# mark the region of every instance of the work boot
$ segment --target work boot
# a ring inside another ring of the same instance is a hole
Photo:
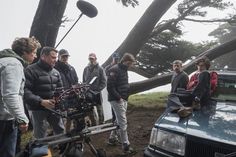
[[[193,110],[193,108],[191,107],[182,107],[178,110],[177,114],[178,114],[180,118],[184,118],[187,117],[192,114]]]
[[[121,142],[117,139],[113,138],[109,138],[108,142],[107,143],[108,145],[113,146],[121,145]]]
[[[123,153],[126,155],[133,155],[137,153],[137,151],[136,151],[131,147],[129,147],[131,146],[125,143],[123,145]]]
[[[200,110],[201,108],[200,102],[198,101],[199,102],[194,101],[193,100],[192,105],[193,110]]]

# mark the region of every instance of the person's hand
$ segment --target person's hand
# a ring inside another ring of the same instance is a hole
[[[25,133],[28,129],[28,124],[24,124],[26,123],[22,124],[19,124],[19,130],[23,133]]]
[[[118,102],[120,103],[124,101],[123,100],[121,97]]]
[[[55,100],[53,99],[45,100],[45,99],[41,101],[41,105],[45,107],[46,108],[50,108],[50,109],[55,107]]]

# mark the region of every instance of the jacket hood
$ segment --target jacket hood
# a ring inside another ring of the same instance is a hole
[[[11,57],[13,57],[17,59],[21,62],[23,66],[26,66],[27,65],[26,61],[13,51],[14,50],[9,49],[5,49],[1,51],[0,52],[0,58]]]

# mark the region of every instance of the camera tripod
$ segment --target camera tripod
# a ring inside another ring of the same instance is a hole
[[[32,146],[46,146],[51,147],[61,145],[61,146],[65,146],[62,153],[61,154],[62,157],[67,157],[68,153],[70,150],[72,145],[77,147],[76,148],[81,152],[81,157],[82,155],[84,143],[88,145],[92,153],[97,157],[104,157],[106,156],[105,151],[100,150],[95,148],[93,144],[91,143],[91,139],[90,137],[94,135],[110,131],[117,129],[117,125],[116,127],[113,123],[106,123],[108,124],[104,124],[96,126],[84,128],[82,131],[76,133],[73,130],[69,132],[64,134],[60,134],[43,138],[37,139],[30,143],[24,151],[18,154],[17,153],[17,157],[29,156],[30,157],[32,156],[31,151],[32,153]]]

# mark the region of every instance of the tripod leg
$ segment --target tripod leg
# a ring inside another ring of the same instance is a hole
[[[89,137],[85,137],[85,141],[87,145],[88,143],[88,145],[90,148],[90,149],[95,156],[98,157],[98,153],[95,147],[92,145],[91,140]]]
[[[89,137],[85,137],[85,143],[87,143],[90,148],[91,152],[97,157],[106,157],[106,155],[105,151],[101,149],[97,149],[92,145],[91,140]]]

